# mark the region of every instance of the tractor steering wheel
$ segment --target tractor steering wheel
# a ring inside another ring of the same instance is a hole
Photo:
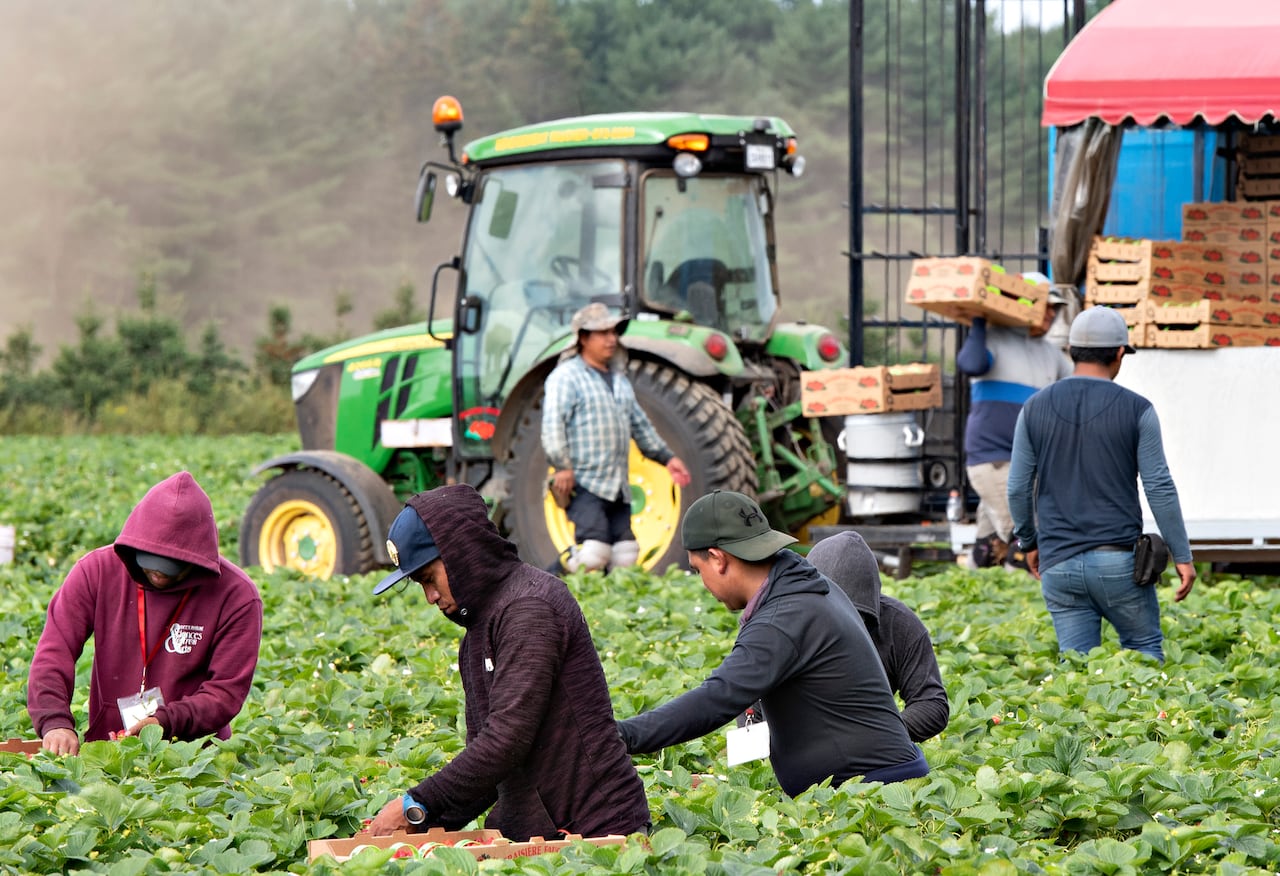
[[[594,288],[611,288],[616,285],[612,277],[594,266],[584,266],[580,259],[565,255],[557,255],[551,258],[550,267],[552,274],[571,288],[585,285]]]

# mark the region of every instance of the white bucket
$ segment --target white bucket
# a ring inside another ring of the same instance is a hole
[[[847,507],[852,516],[861,517],[918,512],[922,500],[923,488],[921,461],[924,434],[917,422],[914,411],[885,414],[855,415],[846,417],[843,448],[847,459]]]
[[[16,539],[16,530],[15,526],[9,525],[0,525],[0,566],[14,563]]]

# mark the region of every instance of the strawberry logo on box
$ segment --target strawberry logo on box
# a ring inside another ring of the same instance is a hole
[[[1262,275],[1256,272],[1246,272],[1241,275],[1240,282],[1244,285],[1257,285],[1262,283],[1263,279]]]
[[[1241,254],[1240,261],[1247,264],[1255,264],[1261,262],[1261,254],[1256,251],[1246,251]]]
[[[1165,285],[1161,284],[1159,285],[1154,285],[1151,290],[1151,295],[1154,297],[1170,297],[1172,293],[1170,288]]]
[[[930,268],[926,265],[922,264],[915,266],[913,273],[917,276],[930,276]]]
[[[1222,293],[1216,290],[1207,290],[1202,297],[1207,300],[1219,301],[1223,300]]]
[[[1186,210],[1185,218],[1189,220],[1204,220],[1208,218],[1207,212],[1205,210],[1198,208],[1194,208]]]
[[[1280,313],[1275,312],[1269,312],[1264,315],[1263,320],[1266,324],[1275,325],[1280,324]]]
[[[826,388],[823,382],[817,380],[813,380],[805,383],[805,389],[812,391],[820,391]]]
[[[1232,314],[1230,310],[1226,309],[1220,309],[1213,311],[1212,316],[1213,319],[1224,322],[1228,322],[1232,321]]]
[[[863,387],[876,387],[880,385],[878,379],[873,375],[867,375],[862,377],[858,380],[858,384]]]
[[[1171,280],[1174,275],[1172,269],[1162,266],[1154,269],[1152,274],[1159,279]]]
[[[1204,232],[1200,230],[1193,229],[1185,232],[1184,239],[1191,242],[1200,242],[1206,240],[1206,236]]]
[[[823,403],[814,401],[807,406],[808,411],[815,413],[819,413],[825,411],[826,407]]]
[[[860,401],[860,407],[866,410],[871,410],[879,407],[879,399],[867,398]]]
[[[956,273],[963,275],[972,275],[974,272],[974,266],[966,263],[957,266]]]
[[[1232,345],[1232,340],[1230,335],[1226,334],[1217,334],[1212,337],[1212,342],[1214,346],[1228,346]]]
[[[1261,232],[1254,228],[1242,228],[1240,234],[1240,239],[1246,241],[1258,241],[1261,237]]]
[[[1263,214],[1261,210],[1255,207],[1248,207],[1243,209],[1241,214],[1244,219],[1258,219],[1263,218]]]
[[[1157,258],[1168,258],[1172,256],[1172,249],[1166,246],[1162,246],[1154,249],[1152,254]]]
[[[1272,337],[1268,337],[1265,342],[1265,346],[1280,346],[1280,338]]]
[[[1204,275],[1204,282],[1215,285],[1225,285],[1225,277],[1220,273],[1212,272]]]
[[[1221,262],[1224,258],[1223,253],[1219,250],[1211,249],[1204,252],[1204,260],[1212,262]]]
[[[1240,300],[1247,303],[1261,303],[1261,296],[1256,293],[1242,295]]]

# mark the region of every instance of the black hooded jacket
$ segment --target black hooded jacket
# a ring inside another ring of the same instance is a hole
[[[497,532],[478,493],[467,485],[450,485],[419,494],[409,501],[436,540],[456,607],[450,619],[467,629],[459,649],[459,665],[465,696],[467,746],[447,765],[414,788],[412,794],[426,805],[430,823],[458,829],[493,805],[484,825],[520,842],[532,836],[553,837],[561,830],[586,836],[631,833],[647,829],[650,818],[644,787],[618,734],[603,668],[579,605],[561,580],[519,560],[515,547]]]

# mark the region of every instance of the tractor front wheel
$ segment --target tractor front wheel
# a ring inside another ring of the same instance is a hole
[[[699,497],[718,488],[755,495],[756,483],[755,461],[743,427],[715,391],[661,362],[631,361],[628,373],[639,403],[672,452],[684,462],[693,479],[688,487],[676,487],[665,467],[642,456],[633,441],[629,461],[633,530],[640,547],[640,565],[661,572],[673,565],[688,566],[680,536],[680,524],[687,509]],[[513,470],[512,504],[506,520],[523,559],[546,569],[574,543],[572,525],[546,489],[551,473],[540,439],[543,397],[540,393],[529,402],[517,426],[510,459]]]
[[[327,474],[311,469],[296,469],[283,472],[265,483],[249,503],[240,529],[240,557],[243,565],[258,565],[268,572],[281,567],[294,569],[309,577],[326,579],[334,575],[360,574],[376,568],[369,528],[356,500],[342,484]]]

